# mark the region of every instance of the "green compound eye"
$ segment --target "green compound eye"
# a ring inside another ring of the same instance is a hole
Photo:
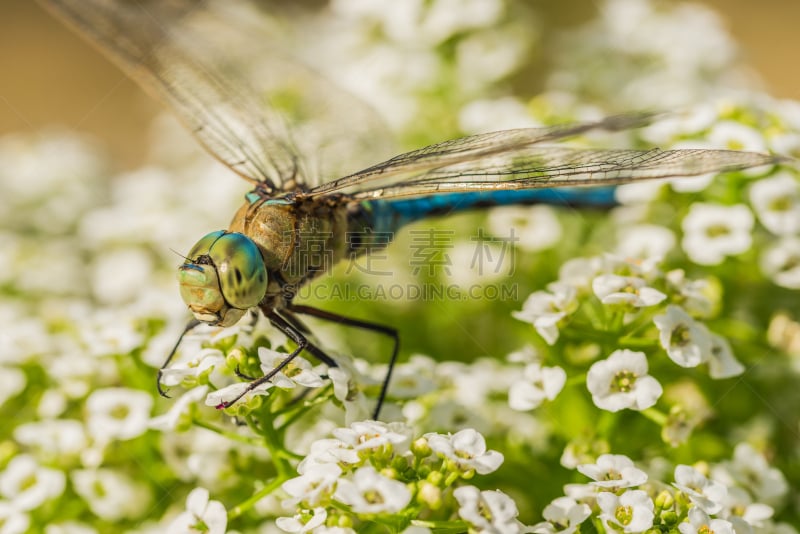
[[[193,247],[183,265],[179,267],[178,278],[182,298],[198,320],[217,326],[229,326],[235,324],[244,314],[246,310],[257,305],[265,294],[268,280],[265,266],[259,250],[253,241],[242,234],[218,231],[207,234]]]
[[[259,250],[253,241],[241,233],[225,233],[214,240],[209,249],[208,254],[216,268],[220,286],[224,297],[228,304],[232,307],[245,310],[257,305],[264,296],[267,288],[267,274],[263,259]],[[217,232],[202,239],[198,246]]]
[[[218,239],[227,233],[223,230],[212,232],[206,235],[197,242],[188,254],[186,263],[193,263],[201,256],[208,255],[211,247]]]

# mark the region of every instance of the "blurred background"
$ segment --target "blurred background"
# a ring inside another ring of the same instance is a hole
[[[45,125],[56,123],[95,135],[110,151],[116,162],[124,167],[135,165],[142,157],[149,123],[160,108],[120,71],[83,41],[29,0],[2,0],[0,7],[0,134],[38,129]],[[800,44],[796,23],[800,18],[800,3],[781,0],[704,0],[700,3],[716,9],[741,49],[743,62],[752,66],[763,78],[768,93],[775,97],[800,99],[800,71],[792,67],[791,54]],[[544,50],[539,52],[540,60],[546,63],[548,36],[567,28],[576,26],[596,16],[597,4],[589,0],[573,0],[569,2],[530,2],[543,21],[538,30],[543,32]],[[542,76],[544,69],[527,71],[535,87],[537,76]]]

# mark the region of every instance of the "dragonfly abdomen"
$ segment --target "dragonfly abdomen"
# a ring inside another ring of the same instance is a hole
[[[375,232],[394,232],[405,225],[424,218],[449,215],[468,210],[489,208],[497,206],[520,204],[536,204],[540,203],[563,206],[605,208],[615,205],[614,187],[592,187],[590,188],[547,188],[491,191],[483,192],[462,192],[405,199],[367,201],[363,203],[366,212],[371,219],[371,226]]]

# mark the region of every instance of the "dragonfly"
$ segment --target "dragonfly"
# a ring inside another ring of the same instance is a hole
[[[396,328],[360,319],[346,317],[293,301],[298,289],[324,274],[333,265],[386,247],[389,240],[373,240],[357,236],[390,235],[418,219],[497,205],[563,202],[585,205],[614,202],[608,186],[642,180],[671,178],[739,170],[777,163],[777,156],[750,152],[706,149],[659,150],[599,149],[569,145],[559,142],[593,131],[615,132],[643,126],[655,118],[646,113],[611,116],[594,122],[498,131],[453,139],[407,152],[351,172],[361,160],[384,151],[373,114],[363,111],[368,108],[289,57],[284,59],[270,35],[251,36],[254,16],[227,18],[214,11],[221,3],[180,0],[41,0],[42,4],[104,52],[131,77],[175,113],[207,151],[252,186],[228,228],[208,233],[193,247],[178,270],[180,294],[193,316],[180,338],[200,323],[223,327],[235,324],[251,310],[259,311],[296,346],[276,368],[250,381],[241,394],[217,407],[226,409],[275,376],[304,350],[332,368],[338,364],[310,339],[311,331],[298,316],[309,316],[387,335],[394,343],[373,416],[377,420],[388,390],[400,343]],[[318,114],[334,125],[330,136],[302,126],[304,117],[312,127]],[[180,345],[180,339],[159,372],[158,389],[163,394],[161,375]],[[313,253],[312,241],[330,254],[323,263]],[[281,84],[291,86],[301,105],[282,93]],[[254,68],[254,56],[269,58],[266,68]],[[347,151],[342,141],[357,149]],[[322,173],[322,165],[335,170]]]

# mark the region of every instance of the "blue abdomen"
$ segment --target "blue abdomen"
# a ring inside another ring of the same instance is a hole
[[[378,200],[365,202],[373,218],[373,228],[377,231],[394,231],[407,224],[427,217],[444,216],[468,210],[518,204],[536,204],[541,203],[562,206],[605,208],[615,205],[614,187],[591,188],[552,188],[513,190],[503,190],[483,192],[465,192],[441,194],[415,198],[390,200]]]

